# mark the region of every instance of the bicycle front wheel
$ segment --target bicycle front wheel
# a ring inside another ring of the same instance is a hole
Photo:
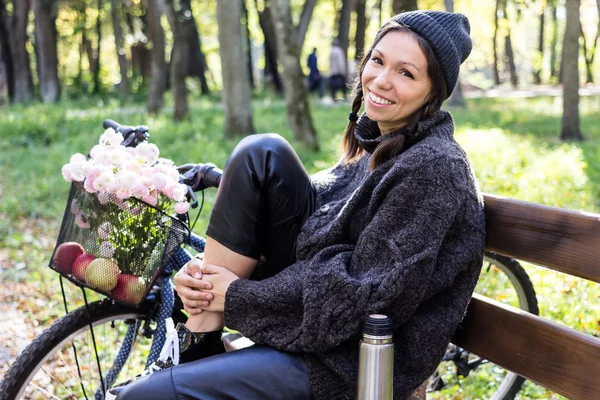
[[[121,379],[126,379],[142,373],[152,340],[142,336],[141,333],[151,314],[151,306],[144,306],[137,308],[128,307],[104,300],[81,307],[59,319],[32,342],[19,356],[9,370],[0,384],[0,400],[33,399],[66,399],[99,398],[94,394],[101,393],[103,398],[101,379],[109,372],[125,340],[128,327],[133,326],[136,332],[131,343],[131,350],[121,370]],[[89,326],[90,321],[93,328],[93,336]]]
[[[475,398],[497,400],[512,400],[520,390],[525,379],[450,343],[443,360],[438,367],[436,373],[429,379],[428,388],[432,399]],[[476,293],[537,315],[539,313],[538,304],[534,288],[526,272],[517,260],[489,252],[485,254],[481,274],[475,289]]]

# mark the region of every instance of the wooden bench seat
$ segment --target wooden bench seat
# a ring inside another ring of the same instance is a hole
[[[600,338],[587,334],[475,294],[465,318],[453,339],[454,343],[500,366],[570,399],[600,399]],[[487,250],[595,282],[600,282],[600,215],[574,211],[489,195],[485,195],[485,206],[487,229]]]

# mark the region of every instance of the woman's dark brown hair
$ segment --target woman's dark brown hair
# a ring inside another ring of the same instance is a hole
[[[431,47],[425,39],[408,28],[391,20],[383,26],[377,34],[372,45],[360,62],[355,81],[353,91],[354,98],[352,104],[352,112],[358,115],[363,101],[362,74],[366,64],[370,59],[374,48],[387,33],[394,32],[406,32],[414,36],[427,61],[427,67],[428,76],[431,82],[431,91],[425,104],[408,118],[407,128],[412,132],[416,129],[419,122],[435,113],[440,109],[443,102],[447,97],[447,90],[442,69]],[[400,153],[404,147],[405,135],[395,135],[389,138],[384,138],[373,153],[370,160],[370,166],[371,170]],[[344,161],[349,162],[361,155],[363,151],[354,135],[354,130],[356,126],[356,121],[350,121],[346,129],[343,141],[344,151]]]

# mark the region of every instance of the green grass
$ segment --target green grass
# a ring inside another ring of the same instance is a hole
[[[148,117],[143,104],[122,104],[110,99],[101,100],[92,98],[52,105],[38,104],[0,109],[0,249],[4,249],[7,268],[0,270],[7,281],[31,284],[33,303],[23,306],[32,319],[43,325],[60,315],[62,310],[56,275],[46,268],[61,221],[69,186],[62,178],[60,170],[74,152],[87,153],[102,132],[101,123],[105,117],[127,124],[146,124],[150,126],[151,141],[159,146],[162,156],[173,159],[176,163],[209,162],[222,166],[237,141],[224,139],[222,109],[217,98],[193,100],[188,120],[173,124],[170,112]],[[476,99],[468,101],[468,110],[451,109],[456,123],[456,138],[468,152],[483,191],[570,209],[600,212],[600,97],[581,98],[581,128],[587,141],[562,144],[559,140],[562,102],[560,98],[514,99]],[[600,285],[531,265],[524,265],[537,290],[541,315],[586,333],[600,336]],[[321,145],[320,152],[312,152],[292,140],[285,116],[285,106],[281,99],[257,98],[253,105],[256,132],[278,132],[291,141],[310,173],[330,165],[339,158],[341,133],[344,129],[349,106],[341,104],[326,108],[314,102],[312,112]],[[203,234],[214,198],[214,190],[206,192],[206,207],[195,230]],[[522,398],[550,398],[549,391],[528,383]]]

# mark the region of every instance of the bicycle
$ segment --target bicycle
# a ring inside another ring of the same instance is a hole
[[[525,381],[523,377],[503,369],[475,355],[460,347],[450,343],[444,356],[436,371],[428,381],[427,390],[432,399],[445,398],[454,398],[461,393],[465,395],[475,392],[482,398],[494,400],[512,400],[520,390]],[[485,252],[481,275],[474,292],[537,315],[539,311],[535,290],[527,273],[517,260],[502,255]]]
[[[135,307],[122,304],[109,298],[91,303],[87,302],[86,291],[82,288],[85,305],[69,312],[65,301],[66,315],[56,321],[24,350],[13,364],[0,384],[0,400],[11,400],[23,398],[34,398],[36,392],[61,399],[88,398],[103,399],[105,391],[119,378],[135,376],[157,359],[165,337],[165,321],[169,316],[177,323],[187,320],[183,305],[174,292],[170,280],[171,274],[182,267],[192,257],[183,247],[188,245],[198,252],[204,251],[205,239],[192,232],[163,270],[152,289],[141,304]],[[518,262],[507,257],[486,253],[486,258],[477,291],[484,294],[493,292],[508,281],[517,291],[517,304],[537,314],[537,300],[529,278]],[[474,375],[487,370],[490,364],[451,344],[437,372],[431,380],[430,388],[438,392],[450,383],[452,364],[465,376]],[[180,167],[182,182],[188,185],[188,194],[194,205],[198,202],[191,187],[202,189],[218,186],[221,172],[210,164],[186,164]],[[107,119],[103,124],[105,128],[111,127],[124,135],[124,146],[135,146],[148,138],[148,128],[144,126],[132,127],[120,125]],[[509,373],[503,379],[503,383],[498,389],[499,399],[520,389],[524,379]],[[48,393],[40,385],[48,386],[48,381],[53,381],[54,393]],[[499,274],[486,282],[493,282],[492,287],[485,283],[490,274]],[[482,382],[488,381],[483,377],[477,377]],[[468,382],[458,384],[467,386]]]
[[[128,306],[108,298],[88,304],[86,291],[82,288],[85,305],[70,312],[65,301],[66,315],[56,321],[30,344],[24,350],[14,362],[0,385],[0,399],[36,398],[31,394],[34,390],[58,398],[104,398],[104,393],[116,380],[119,374],[130,377],[142,372],[143,360],[148,366],[157,359],[163,344],[166,330],[165,321],[169,316],[176,322],[185,322],[187,318],[183,311],[183,305],[174,292],[169,277],[192,258],[182,245],[162,272],[144,301],[139,306]],[[180,181],[188,186],[188,195],[192,201],[192,208],[199,203],[191,188],[198,187],[202,190],[209,187],[217,187],[222,173],[211,164],[185,164],[177,168],[182,172]],[[106,120],[103,124],[104,128],[112,128],[124,135],[123,146],[136,146],[148,138],[148,128],[144,126],[122,126],[111,120]],[[200,253],[204,251],[205,239],[191,232],[184,243]],[[55,381],[56,393],[51,394],[41,387],[40,382],[47,386],[47,380]],[[185,220],[185,215],[178,215],[181,220]]]

